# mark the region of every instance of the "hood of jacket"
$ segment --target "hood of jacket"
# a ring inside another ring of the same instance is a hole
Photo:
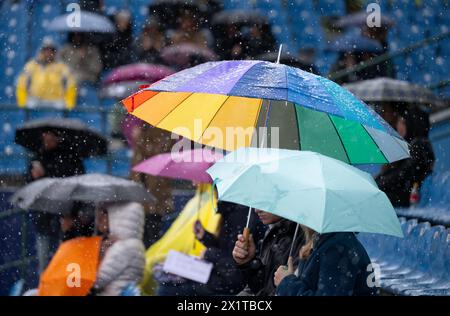
[[[122,240],[131,238],[140,239],[144,238],[143,237],[145,216],[143,207],[141,204],[134,202],[127,202],[123,203],[118,203],[112,204],[107,207],[108,214],[109,228],[110,234]]]

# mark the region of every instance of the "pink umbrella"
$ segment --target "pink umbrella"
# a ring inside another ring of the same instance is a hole
[[[180,152],[166,153],[156,155],[134,166],[132,170],[136,172],[140,172],[156,176],[160,176],[177,179],[184,179],[199,183],[211,183],[212,181],[211,177],[205,171],[223,156],[220,150],[212,150],[204,148],[199,148],[192,150],[187,150]]]
[[[102,82],[102,85],[105,86],[115,83],[122,82],[127,82],[131,81],[136,82],[140,82],[153,83],[175,72],[173,70],[165,66],[161,65],[150,64],[144,63],[136,63],[118,67],[112,70],[105,78]]]

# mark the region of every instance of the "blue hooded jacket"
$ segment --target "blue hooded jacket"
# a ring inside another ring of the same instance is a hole
[[[377,295],[377,287],[370,287],[375,281],[373,272],[369,266],[371,262],[365,250],[356,237],[354,233],[344,232],[338,233],[328,233],[320,235],[308,259],[301,261],[298,268],[298,276],[292,275],[285,277],[278,287],[276,293],[280,296],[340,296]]]

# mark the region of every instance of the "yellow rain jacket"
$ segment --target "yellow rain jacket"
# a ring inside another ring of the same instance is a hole
[[[45,65],[41,64],[34,60],[27,62],[24,68],[18,79],[16,91],[16,99],[19,107],[25,107],[29,96],[45,101],[53,101],[64,100],[67,109],[71,109],[75,107],[77,94],[76,87],[76,82],[73,76],[70,72],[70,68],[66,65],[64,63],[56,62]]]
[[[146,251],[146,263],[143,280],[141,286],[143,293],[147,295],[153,294],[156,286],[152,276],[152,271],[155,264],[163,262],[168,254],[169,250],[174,250],[191,255],[198,256],[206,249],[200,242],[196,240],[193,231],[193,226],[198,217],[203,226],[207,231],[217,235],[221,218],[220,214],[216,213],[212,203],[217,204],[216,197],[212,202],[211,195],[211,184],[201,184],[197,189],[195,196],[188,202],[177,218],[163,236]]]

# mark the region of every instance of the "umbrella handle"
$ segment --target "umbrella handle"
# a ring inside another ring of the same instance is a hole
[[[249,239],[250,235],[250,229],[247,227],[245,227],[243,231],[243,233],[244,241],[248,248]]]

